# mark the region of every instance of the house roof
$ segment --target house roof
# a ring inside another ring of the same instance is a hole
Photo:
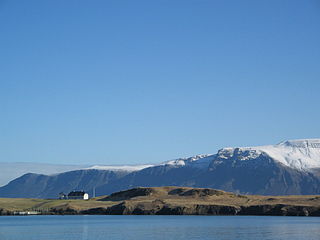
[[[86,193],[83,191],[73,191],[68,194],[69,198],[71,196],[84,196]]]

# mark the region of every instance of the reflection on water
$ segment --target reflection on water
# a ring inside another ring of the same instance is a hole
[[[275,239],[292,240],[320,240],[320,218],[304,217],[276,217],[232,216],[28,216],[26,217],[0,217],[0,240],[51,240],[55,239],[78,240],[89,240],[110,239],[114,240],[123,239],[135,239],[139,240],[150,239],[158,240],[167,239],[199,239],[203,240],[210,239],[233,240],[233,239],[242,240],[271,240]]]
[[[86,222],[84,222],[82,226],[82,240],[84,240],[88,239],[88,223]]]

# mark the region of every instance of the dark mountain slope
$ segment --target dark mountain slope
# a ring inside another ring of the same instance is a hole
[[[77,170],[51,176],[30,173],[23,176],[12,181],[7,185],[0,188],[0,197],[11,197],[16,198],[20,197],[39,198],[56,198],[61,191],[67,193],[73,190],[83,190],[92,193],[93,188],[114,181],[119,178],[123,176],[128,173],[122,172],[116,172],[104,170]]]

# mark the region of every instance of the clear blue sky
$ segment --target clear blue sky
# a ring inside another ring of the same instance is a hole
[[[27,0],[0,0],[0,162],[23,162],[124,164],[151,163],[203,153],[214,153],[220,148],[228,146],[245,146],[277,143],[287,139],[320,137],[320,0],[268,0],[263,1],[215,0],[182,0],[136,1]]]

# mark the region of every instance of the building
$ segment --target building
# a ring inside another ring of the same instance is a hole
[[[59,195],[59,199],[64,200],[62,199],[67,199],[67,195],[62,192],[60,192]]]
[[[89,198],[89,194],[84,192],[85,191],[73,191],[69,193],[67,197],[67,199],[75,199],[88,200]]]

